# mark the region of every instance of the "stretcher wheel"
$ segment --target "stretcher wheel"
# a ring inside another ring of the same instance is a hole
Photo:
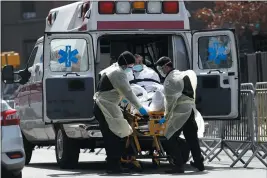
[[[143,170],[143,166],[141,162],[136,160],[133,161],[132,160],[130,164],[129,162],[129,168],[134,170],[138,172],[142,172]]]
[[[152,158],[152,164],[154,168],[159,168],[160,166],[160,160],[155,158]]]
[[[132,169],[139,172],[143,171],[143,166],[141,162],[137,160],[135,160],[135,159],[131,157],[130,159],[128,156],[128,159],[121,159],[121,162],[122,164],[130,169]]]

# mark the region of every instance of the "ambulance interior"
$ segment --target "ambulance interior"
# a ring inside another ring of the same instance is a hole
[[[98,41],[98,47],[96,67],[96,75],[102,70],[114,63],[120,54],[126,50],[131,52],[134,54],[139,54],[145,59],[144,63],[149,67],[153,69],[157,72],[155,68],[154,64],[159,58],[163,56],[167,56],[174,60],[173,51],[173,40],[176,40],[178,45],[177,50],[179,48],[177,56],[179,56],[178,60],[174,62],[176,68],[183,71],[189,69],[189,61],[187,52],[184,40],[181,36],[177,36],[160,34],[139,34],[123,35],[105,35],[100,37]],[[99,80],[99,78],[96,79]]]

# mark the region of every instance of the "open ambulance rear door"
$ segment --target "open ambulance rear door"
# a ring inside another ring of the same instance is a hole
[[[92,38],[88,33],[52,32],[46,32],[44,38],[44,53],[43,96],[43,109],[44,121],[47,123],[67,123],[93,119],[93,96],[95,91],[94,64],[93,43]]]
[[[208,30],[203,31],[195,31],[192,35],[192,47],[193,69],[196,73],[198,77],[198,85],[196,95],[196,100],[197,108],[201,113],[204,119],[235,119],[239,118],[240,95],[239,84],[240,84],[239,77],[238,51],[236,38],[233,30]]]

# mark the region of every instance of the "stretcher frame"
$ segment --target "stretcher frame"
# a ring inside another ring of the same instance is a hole
[[[139,161],[136,160],[139,159],[152,159],[152,162],[154,166],[159,167],[160,163],[160,159],[164,159],[164,158],[170,161],[168,156],[165,152],[161,143],[160,138],[164,136],[164,132],[166,128],[167,124],[167,120],[162,124],[159,123],[159,120],[164,116],[164,112],[149,112],[149,116],[145,117],[142,116],[138,114],[131,114],[128,110],[124,110],[123,112],[125,119],[126,119],[133,130],[133,132],[127,139],[125,147],[127,149],[131,146],[133,150],[134,154],[134,156],[126,156],[126,158],[122,158],[121,161],[123,163],[130,163],[134,165],[134,166],[138,168],[142,168],[142,166]],[[152,153],[148,154],[143,154],[142,151],[143,151],[141,145],[139,141],[140,136],[144,137],[148,137],[152,138],[152,142],[151,149]],[[141,133],[138,128],[141,121],[149,123],[148,124],[148,128],[149,128],[147,132]]]

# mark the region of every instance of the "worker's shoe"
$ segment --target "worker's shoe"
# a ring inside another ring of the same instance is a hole
[[[199,170],[200,171],[204,171],[205,170],[204,163],[202,162],[198,163],[191,161],[190,160],[190,165],[195,168]]]
[[[169,170],[166,170],[165,173],[170,174],[181,174],[185,172],[184,169],[184,167],[182,166],[173,166],[173,168]]]

